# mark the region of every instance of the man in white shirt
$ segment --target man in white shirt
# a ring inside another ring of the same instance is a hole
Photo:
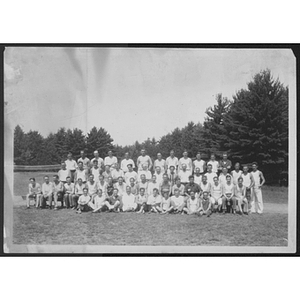
[[[212,172],[218,174],[219,167],[219,163],[216,159],[215,155],[213,154],[211,154],[211,158],[209,162],[207,163],[212,165]]]
[[[72,157],[72,153],[68,153],[67,158],[66,162],[65,160],[66,168],[66,169],[70,171],[71,181],[74,182],[75,170],[76,172],[77,167],[78,167],[76,162]]]
[[[113,170],[116,163],[118,163],[117,157],[113,156],[113,154],[111,150],[109,152],[108,150],[108,155],[109,156],[105,157],[104,161],[104,165],[106,166],[109,165],[111,170]]]
[[[65,179],[67,180],[65,184],[64,185],[64,191],[65,189],[64,198],[64,202],[67,209],[71,207],[72,209],[74,206],[73,201],[73,197],[75,192],[75,188],[74,183],[71,182],[71,178],[69,176]]]
[[[80,161],[81,162],[83,163],[83,168],[87,170],[90,168],[90,160],[87,158],[84,150],[81,150],[80,152],[80,156],[81,156],[77,161],[78,165]]]
[[[156,167],[154,174],[156,177],[156,182],[160,184],[161,184],[161,183],[163,180],[163,172],[162,172],[160,167]]]
[[[125,157],[121,162],[121,169],[122,169],[124,173],[128,172],[128,164],[131,164],[134,170],[135,166],[134,161],[130,158],[129,157],[129,153],[127,152],[125,153]]]
[[[194,182],[198,184],[199,186],[202,180],[202,175],[200,173],[200,168],[196,167],[195,169],[194,178]]]
[[[252,165],[252,170],[251,174],[253,179],[253,189],[252,196],[250,204],[250,212],[253,213],[257,212],[258,214],[262,214],[263,212],[263,203],[262,192],[261,188],[265,182],[265,179],[262,172],[258,170],[258,165],[255,161]],[[258,201],[257,202],[257,203],[254,202]]]
[[[205,171],[206,167],[206,165],[205,161],[201,159],[201,154],[199,151],[196,156],[196,160],[194,160],[193,165],[193,170],[195,170],[195,168],[199,168],[200,170],[200,174],[203,175]]]
[[[163,172],[167,170],[166,163],[166,162],[163,158],[162,160],[162,156],[161,153],[159,153],[157,154],[157,158],[154,162],[154,170],[158,165],[161,169],[162,171],[163,169]]]
[[[94,199],[94,198],[97,194],[98,190],[98,185],[96,181],[95,182],[94,177],[91,173],[89,176],[89,179],[87,183],[88,193],[91,198],[92,203]]]
[[[104,168],[104,161],[99,155],[98,151],[96,149],[94,152],[94,157],[95,158],[91,159],[91,164],[93,165],[94,160],[97,160],[98,161],[98,165],[101,170],[105,169]]]
[[[74,178],[75,182],[77,182],[79,178],[81,178],[83,183],[86,183],[87,177],[87,173],[88,173],[87,169],[84,169],[83,164],[83,162],[79,162],[78,165],[78,169],[76,170]]]
[[[178,172],[178,176],[181,180],[181,182],[184,186],[185,185],[189,182],[189,176],[191,175],[191,171],[187,170],[187,166],[186,164],[182,164],[182,169]]]
[[[146,156],[146,152],[143,148],[141,151],[141,155],[138,157],[137,162],[138,171],[141,170],[143,170],[143,167],[141,167],[145,164],[147,165],[147,169],[150,170],[151,170],[152,166],[152,162],[151,158],[147,155]]]
[[[63,163],[61,163],[61,168],[58,172],[59,179],[64,185],[67,181],[66,178],[71,176],[70,169],[69,171],[66,167],[66,165],[63,161]]]
[[[30,199],[34,199],[35,201],[36,208],[38,208],[40,204],[40,199],[42,195],[41,192],[41,187],[39,183],[36,183],[35,178],[30,178],[30,182],[28,188],[29,188],[29,192],[26,196],[27,204],[27,208],[30,208]]]
[[[127,212],[134,211],[136,209],[137,205],[135,202],[135,195],[132,194],[130,186],[126,186],[126,193],[123,194],[122,201],[121,209],[123,212]]]
[[[95,158],[92,162],[93,165],[91,169],[90,170],[90,175],[91,173],[94,177],[94,180],[97,182],[99,182],[99,177],[101,173],[101,170],[98,165],[98,160],[96,159]]]
[[[219,176],[219,182],[223,185],[225,185],[227,181],[226,178],[227,175],[229,175],[231,178],[231,182],[232,180],[232,176],[229,174],[228,173],[228,169],[225,167],[223,167],[222,172]]]
[[[49,180],[49,176],[44,176],[44,182],[42,185],[42,199],[41,208],[45,208],[46,206],[46,202],[48,199],[49,203],[49,208],[52,208],[53,190],[53,185]]]
[[[212,172],[212,166],[213,165],[209,164],[207,166],[207,173],[205,174],[207,178],[207,180],[212,186],[214,183],[214,177],[218,176],[217,175],[216,173]]]
[[[175,170],[177,173],[178,167],[179,162],[177,157],[175,157],[174,152],[174,150],[172,150],[170,151],[170,155],[166,160],[166,168],[169,169],[171,165],[172,166],[176,167],[175,168]]]
[[[238,178],[240,178],[242,173],[242,171],[240,169],[240,164],[238,161],[235,165],[235,168],[232,172],[231,170],[231,174],[233,179],[233,184],[236,185],[237,185],[238,181]]]
[[[118,182],[114,184],[114,188],[117,188],[118,190],[118,195],[120,196],[121,200],[123,195],[126,191],[126,184],[124,182],[122,177],[119,177],[118,180]]]
[[[128,172],[125,173],[125,182],[128,186],[130,183],[130,178],[134,178],[134,181],[137,182],[138,178],[138,174],[134,171],[133,170],[132,164],[128,164]]]
[[[180,192],[178,188],[176,188],[174,189],[175,195],[171,197],[171,204],[172,210],[169,211],[173,211],[175,213],[179,213],[183,214],[184,213],[184,209],[186,205],[185,201],[184,200],[184,196],[180,195]]]
[[[63,207],[64,188],[64,184],[60,181],[59,180],[58,175],[54,175],[53,178],[53,191],[54,207],[55,205],[54,210],[57,210],[58,208],[58,201],[61,201],[61,207]]]
[[[159,192],[160,183],[157,182],[157,179],[155,174],[153,174],[152,179],[153,180],[148,183],[148,189],[145,191],[146,195],[150,195],[153,194],[153,189],[156,188]]]
[[[114,166],[113,170],[112,170],[111,174],[113,178],[114,183],[116,183],[117,182],[119,177],[120,177],[124,178],[124,174],[123,170],[121,170],[119,165],[117,162]]]
[[[186,169],[188,172],[192,172],[193,166],[191,158],[188,157],[188,152],[186,151],[183,152],[183,157],[179,159],[179,170],[182,170],[183,169],[183,165],[186,165]]]
[[[147,169],[147,165],[145,163],[142,167],[143,169],[138,171],[138,180],[137,180],[139,183],[141,176],[141,175],[145,175],[147,181],[150,181],[152,177],[152,176],[151,172]]]
[[[83,189],[86,188],[86,184],[84,182],[83,184],[82,178],[78,178],[78,180],[76,184],[75,185],[74,190],[74,194],[72,198],[73,198],[73,206],[75,206],[71,209],[76,209],[78,204],[78,200],[81,195],[83,195]]]

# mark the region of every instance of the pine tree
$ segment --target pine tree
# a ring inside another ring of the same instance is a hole
[[[278,79],[274,80],[269,69],[255,75],[250,83],[248,83],[248,89],[243,89],[237,92],[235,96],[229,112],[224,119],[224,124],[229,137],[226,146],[231,149],[232,154],[236,159],[247,163],[257,161],[262,169],[269,173],[269,177],[280,173],[280,170],[287,170],[288,152],[288,88],[283,86]]]
[[[204,151],[209,155],[213,153],[220,155],[222,151],[228,150],[225,144],[227,140],[227,134],[226,130],[224,126],[224,117],[228,112],[232,103],[226,98],[222,97],[222,94],[218,94],[216,97],[217,104],[213,108],[209,107],[206,111],[207,117],[205,118],[203,136]]]
[[[22,159],[22,154],[24,150],[25,142],[25,134],[21,127],[18,125],[17,125],[14,130],[14,163],[18,165],[20,165],[24,164],[23,157]]]
[[[86,139],[87,155],[89,157],[93,157],[93,152],[98,149],[99,155],[100,157],[104,157],[107,156],[107,152],[110,150],[113,150],[113,143],[112,145],[113,140],[106,130],[102,127],[98,129],[95,127],[93,127],[88,134]]]

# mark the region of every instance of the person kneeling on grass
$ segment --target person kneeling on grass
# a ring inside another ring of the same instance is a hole
[[[41,195],[42,197],[41,191],[41,187],[39,183],[36,183],[35,178],[30,178],[29,180],[30,182],[28,188],[29,188],[29,192],[26,196],[27,206],[27,208],[30,208],[30,201],[31,199],[35,200],[35,204],[37,209],[41,203]]]
[[[71,207],[72,208],[74,207],[73,198],[73,197],[75,190],[74,183],[71,182],[71,177],[69,176],[67,177],[66,178],[66,183],[64,185],[65,192],[64,197],[64,202],[67,209]]]
[[[240,212],[243,216],[245,212],[247,215],[248,213],[248,201],[246,195],[246,188],[243,184],[243,178],[241,177],[239,177],[237,183],[238,181],[237,185],[234,186],[234,194],[232,198],[234,202],[235,200],[237,204]],[[243,205],[244,211],[243,213],[242,205]]]
[[[195,193],[194,191],[191,191],[188,199],[187,200],[187,207],[184,208],[184,210],[188,215],[197,214],[200,212],[200,201],[198,197]]]
[[[137,213],[143,213],[145,212],[145,208],[147,201],[147,196],[145,194],[145,188],[140,188],[140,190],[138,191],[140,191],[138,195],[136,196],[135,201],[137,205],[136,210]]]
[[[99,188],[98,193],[94,199],[94,208],[93,213],[98,212],[104,211],[106,207],[105,203],[106,199],[106,197],[103,193],[102,189],[100,189]]]
[[[122,201],[121,210],[124,212],[130,212],[135,210],[137,206],[137,205],[135,201],[135,195],[132,194],[130,186],[126,186],[126,193],[124,193],[122,197]]]
[[[209,193],[205,191],[204,190],[202,197],[202,199],[200,201],[200,207],[199,214],[201,215],[205,215],[209,218],[212,213],[211,206],[211,201],[209,197]]]
[[[105,204],[108,209],[108,212],[119,212],[119,208],[121,203],[120,198],[120,196],[118,194],[118,189],[116,188],[113,189],[113,194],[106,199]]]
[[[154,188],[153,190],[153,194],[148,196],[147,205],[147,210],[149,213],[153,212],[157,213],[161,211],[160,206],[161,201],[161,197],[157,188]]]
[[[78,200],[78,207],[76,213],[77,213],[81,214],[83,210],[84,211],[88,211],[90,207],[89,203],[90,205],[91,198],[88,194],[88,190],[89,189],[85,188],[83,190],[83,195],[80,196]]]
[[[226,177],[226,182],[223,186],[223,191],[222,204],[223,214],[225,214],[227,210],[227,209],[232,207],[234,215],[236,212],[236,201],[234,200],[233,199],[234,186],[232,182],[231,181],[231,177],[232,176],[228,175]]]
[[[179,213],[184,214],[184,210],[183,210],[186,205],[185,201],[184,196],[180,195],[180,190],[177,188],[176,187],[174,191],[175,195],[171,197],[170,201],[171,207],[169,211],[170,212]]]

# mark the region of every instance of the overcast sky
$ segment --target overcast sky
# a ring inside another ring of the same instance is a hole
[[[288,86],[293,78],[295,60],[291,50],[195,49],[149,49],[101,48],[6,48],[4,60],[5,82],[5,99],[11,128],[18,124],[26,131],[36,130],[45,136],[61,127],[82,129],[85,133],[95,126],[104,128],[111,134],[115,144],[123,145],[132,144],[137,140],[141,142],[150,137],[160,138],[177,127],[182,128],[190,121],[203,123],[207,107],[215,105],[215,94],[221,93],[230,99],[240,88],[245,88],[254,74],[266,68],[270,69],[275,78],[279,77],[281,82]]]

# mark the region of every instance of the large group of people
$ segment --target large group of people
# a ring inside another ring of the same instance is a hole
[[[141,150],[141,154],[135,163],[126,152],[124,159],[119,163],[112,151],[108,151],[108,156],[103,159],[99,155],[98,151],[94,151],[94,158],[88,159],[84,151],[80,151],[80,157],[76,162],[69,152],[67,160],[61,163],[61,169],[53,177],[53,182],[46,174],[42,185],[36,182],[34,178],[30,178],[29,191],[26,197],[27,201],[27,208],[30,208],[31,199],[35,201],[35,208],[48,208],[56,210],[60,208],[74,209],[79,214],[90,210],[94,213],[101,212],[127,212],[146,213],[202,215],[209,217],[214,213],[229,213],[245,215],[253,213],[263,214],[263,203],[261,186],[265,183],[265,179],[256,162],[252,162],[250,173],[247,164],[242,166],[238,161],[233,165],[226,152],[219,162],[213,153],[208,162],[203,160],[199,151],[194,161],[188,156],[188,152],[184,150],[182,158],[178,159],[172,149],[169,157],[163,159],[160,152],[154,161],[147,155],[145,150]]]

